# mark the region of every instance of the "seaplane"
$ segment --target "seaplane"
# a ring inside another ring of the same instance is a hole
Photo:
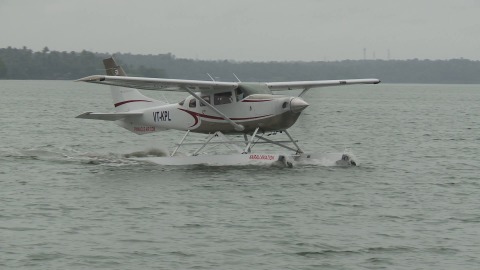
[[[140,135],[170,130],[176,130],[186,132],[172,150],[164,156],[152,156],[138,157],[139,160],[164,165],[210,165],[214,166],[257,165],[274,165],[291,167],[295,164],[312,158],[312,154],[306,153],[288,131],[296,122],[302,113],[309,105],[303,98],[307,91],[314,88],[360,84],[377,84],[381,81],[377,79],[357,79],[277,82],[242,82],[237,78],[238,82],[229,82],[217,81],[211,77],[211,81],[138,77],[127,76],[123,68],[117,64],[114,58],[103,59],[106,75],[94,75],[79,79],[77,81],[110,86],[113,100],[114,112],[101,113],[97,112],[87,112],[80,114],[75,118],[111,121],[129,131]],[[138,90],[169,91],[181,91],[190,94],[179,103],[170,103],[145,96]],[[351,154],[345,152],[335,157],[335,164],[342,166],[354,166],[358,164]],[[203,133],[206,139],[201,142],[185,142],[190,133]],[[299,96],[279,95],[272,91],[298,90]],[[269,150],[256,150],[255,145],[270,144]],[[180,147],[195,147],[188,153],[179,152]],[[228,153],[218,153],[219,145],[225,145]],[[274,140],[270,135],[285,135],[283,140]],[[218,151],[213,153],[204,152],[207,146]],[[272,148],[280,148],[283,152],[271,151]]]

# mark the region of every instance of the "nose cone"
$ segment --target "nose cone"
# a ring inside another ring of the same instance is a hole
[[[290,110],[295,113],[298,113],[302,111],[310,105],[301,98],[297,97],[295,98],[293,98],[290,103]]]

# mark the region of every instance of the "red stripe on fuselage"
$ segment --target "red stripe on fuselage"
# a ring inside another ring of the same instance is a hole
[[[190,127],[192,127],[198,124],[199,120],[199,117],[202,118],[219,120],[223,120],[225,119],[221,117],[208,115],[199,113],[193,111],[185,110],[187,109],[178,108],[178,109],[187,113],[191,115],[195,119],[195,123]],[[259,116],[255,117],[237,118],[229,118],[233,121],[246,120],[252,120],[261,118],[271,116],[271,114],[267,115]]]
[[[265,102],[272,101],[271,99],[259,100],[255,100],[251,99],[253,100],[245,99],[247,100],[243,100],[240,102]]]
[[[117,107],[128,103],[137,102],[151,102],[153,101],[143,100],[126,100],[128,101],[118,102],[120,103],[115,103],[114,106]]]

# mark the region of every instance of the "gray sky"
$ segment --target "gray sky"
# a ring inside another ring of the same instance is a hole
[[[407,59],[439,59],[464,58],[480,61],[480,0],[144,0],[136,1],[114,0],[0,0],[0,47],[27,47],[34,50],[40,50],[47,45],[51,50],[68,51],[80,51],[84,49],[99,52],[118,52],[140,54],[158,54],[170,52],[180,58],[249,60],[256,61],[267,61],[302,60],[306,61],[356,59],[363,59],[365,47],[367,59]]]

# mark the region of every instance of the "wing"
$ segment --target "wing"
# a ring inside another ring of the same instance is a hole
[[[78,81],[101,84],[140,89],[149,90],[178,91],[184,91],[188,89],[192,91],[211,92],[215,92],[225,90],[225,91],[237,88],[238,84],[234,82],[219,82],[211,81],[191,80],[169,79],[138,77],[119,76],[115,76],[93,75],[77,80]]]
[[[320,87],[335,86],[347,85],[354,84],[377,84],[381,81],[377,79],[349,79],[347,80],[332,80],[310,81],[302,81],[280,82],[270,82],[265,84],[272,90],[285,90],[304,89],[308,89]]]

